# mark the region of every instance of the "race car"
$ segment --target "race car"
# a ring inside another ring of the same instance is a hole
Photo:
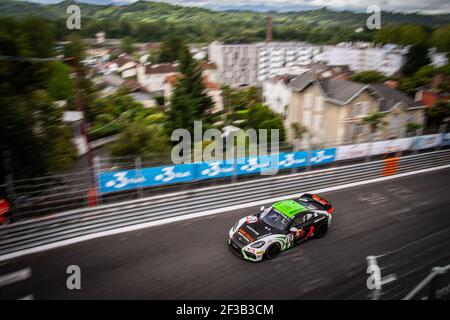
[[[267,208],[261,207],[258,214],[248,216],[241,219],[229,230],[229,237],[228,242],[230,249],[244,259],[251,261],[260,261],[264,259],[273,259],[281,252],[293,247],[298,244],[306,240],[313,238],[320,238],[326,235],[330,227],[334,208],[328,201],[318,195],[305,193],[300,195],[297,199],[279,201]]]

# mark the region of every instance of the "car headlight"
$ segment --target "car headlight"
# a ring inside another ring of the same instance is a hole
[[[250,245],[250,247],[255,248],[260,248],[266,243],[263,241],[258,241]]]

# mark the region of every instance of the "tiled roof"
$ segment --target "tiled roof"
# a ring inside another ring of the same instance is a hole
[[[366,84],[350,81],[330,78],[321,80],[316,80],[314,76],[310,73],[305,73],[290,81],[289,86],[298,92],[305,90],[310,84],[317,83],[324,93],[327,98],[335,100],[341,103],[346,103],[353,97],[366,88],[380,103],[380,111],[384,112],[389,110],[396,104],[401,102],[408,108],[419,107],[421,104],[415,101],[407,95],[400,91],[383,84]]]
[[[170,73],[177,72],[179,64],[177,63],[164,63],[160,64],[149,64],[145,66],[145,73],[148,74],[155,74]],[[199,67],[204,71],[205,70],[215,70],[217,69],[217,65],[213,62],[205,61],[199,63]]]
[[[332,99],[342,102],[346,102],[359,92],[367,86],[364,84],[345,80],[341,80],[329,78],[325,79],[319,81],[320,85],[327,96]]]
[[[407,108],[412,108],[417,107],[422,105],[415,101],[406,94],[398,90],[389,87],[389,86],[382,84],[371,84],[370,87],[375,93],[377,95],[380,102],[380,111],[385,112],[383,111],[388,111],[394,106],[398,103],[402,102]]]
[[[145,73],[148,74],[160,74],[177,72],[178,70],[178,65],[177,63],[171,64],[173,63],[165,63],[161,64],[149,64],[145,66]]]
[[[207,76],[204,76],[203,79],[203,83],[208,90],[219,90],[220,88],[220,86],[216,83],[209,80]],[[169,75],[165,77],[165,81],[169,83],[173,86],[175,85],[178,79],[179,75],[173,74],[174,75]]]
[[[207,61],[202,61],[204,62],[200,62],[199,65],[202,70],[215,70],[217,69],[217,65],[213,62]]]
[[[305,73],[293,79],[290,83],[290,85],[295,91],[300,92],[302,91],[316,80],[314,76],[310,73]]]

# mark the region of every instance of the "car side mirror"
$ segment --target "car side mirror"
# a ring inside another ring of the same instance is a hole
[[[265,206],[261,206],[260,209],[261,212],[265,210]]]

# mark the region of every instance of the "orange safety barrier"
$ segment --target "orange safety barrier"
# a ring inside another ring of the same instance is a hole
[[[10,208],[9,203],[4,199],[0,199],[0,224],[6,221],[6,214],[9,212]]]
[[[391,157],[384,160],[384,165],[382,174],[383,176],[387,176],[392,175],[396,173],[398,169],[399,158],[397,157]]]
[[[88,193],[88,206],[93,206],[97,205],[97,192],[95,187],[94,187],[90,189]]]

